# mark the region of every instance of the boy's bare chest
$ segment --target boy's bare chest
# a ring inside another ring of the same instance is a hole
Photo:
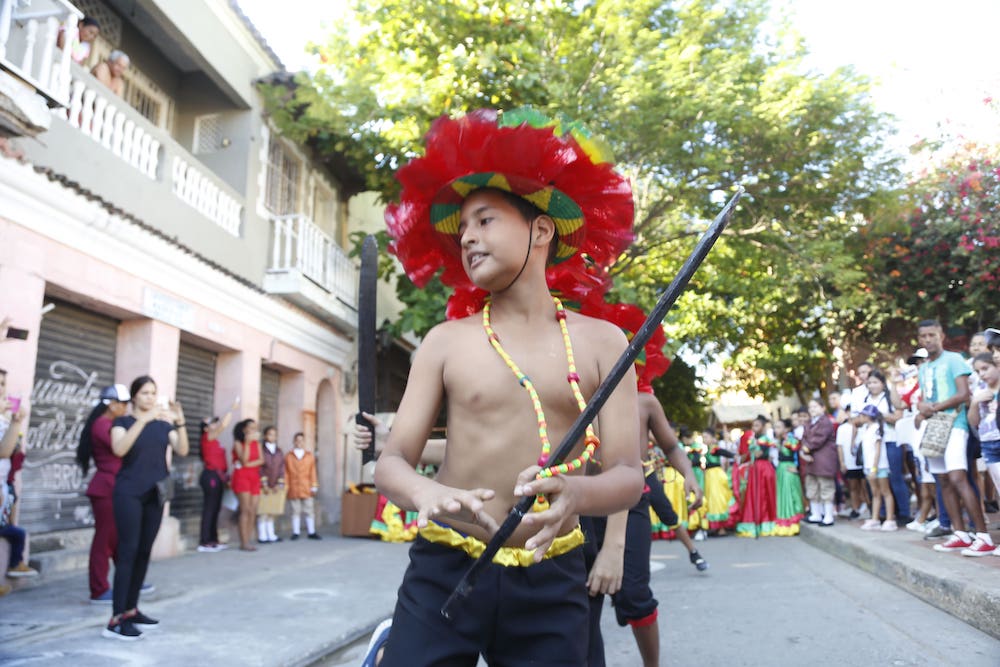
[[[450,409],[465,408],[482,417],[512,415],[525,409],[534,412],[528,393],[509,364],[489,343],[484,332],[481,337],[462,341],[450,358],[445,370],[444,383]],[[567,378],[569,368],[566,351],[561,336],[557,335],[541,336],[503,345],[504,350],[512,362],[532,383],[548,416],[569,415],[574,417],[580,411]],[[592,362],[587,362],[587,356],[575,350],[576,370],[581,379],[581,388],[586,399],[597,385],[597,374]]]

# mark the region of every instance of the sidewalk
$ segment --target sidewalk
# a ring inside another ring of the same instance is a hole
[[[922,534],[902,528],[896,532],[886,533],[860,530],[861,521],[838,520],[833,527],[821,527],[802,523],[801,536],[806,542],[885,580],[1000,640],[1000,557],[990,556],[976,558],[963,556],[958,553],[941,553],[933,550],[933,545],[944,540],[923,540]],[[1000,535],[995,515],[986,515],[992,529],[990,533],[995,543],[1000,543]]]
[[[302,540],[261,546],[255,554],[232,549],[214,554],[193,553],[152,564],[147,579],[157,590],[140,601],[140,609],[161,621],[160,626],[147,632],[140,642],[125,642],[101,637],[101,631],[111,615],[110,605],[90,605],[86,570],[56,577],[42,577],[36,585],[0,598],[0,664],[71,664],[82,667],[116,664],[147,665],[307,665],[371,632],[377,623],[390,615],[407,560],[408,545],[324,535],[323,541]]]

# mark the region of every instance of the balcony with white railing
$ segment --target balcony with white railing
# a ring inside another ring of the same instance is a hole
[[[68,0],[0,0],[0,68],[20,79],[32,87],[47,100],[49,106],[67,106],[69,101],[71,56],[69,49],[61,50],[56,47],[59,28],[65,29],[67,35],[75,34],[77,23],[84,15]]]
[[[307,216],[300,214],[271,217],[272,232],[271,259],[263,284],[265,291],[282,296],[322,318],[333,317],[339,325],[353,329],[356,325],[358,270],[344,251]]]

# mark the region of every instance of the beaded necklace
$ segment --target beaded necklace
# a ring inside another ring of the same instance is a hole
[[[529,393],[537,418],[539,435],[542,445],[541,454],[537,462],[542,469],[537,475],[538,480],[579,469],[591,459],[600,443],[591,423],[586,428],[585,447],[581,455],[567,463],[561,463],[554,466],[547,466],[550,457],[551,445],[548,435],[546,418],[539,396],[530,378],[522,372],[516,363],[504,349],[491,324],[490,313],[491,305],[488,300],[483,310],[483,327],[492,346],[515,376],[518,382]],[[556,308],[556,317],[561,330],[566,352],[569,373],[567,379],[581,412],[586,408],[586,403],[579,386],[579,376],[576,369],[572,346],[566,321],[566,313],[560,300],[553,296],[553,301]]]

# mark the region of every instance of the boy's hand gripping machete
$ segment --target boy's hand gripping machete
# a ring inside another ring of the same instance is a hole
[[[628,347],[599,386],[585,408],[576,419],[550,459],[550,465],[556,465],[565,459],[585,432],[586,426],[593,421],[614,390],[676,301],[727,225],[745,189],[741,185],[703,235],[675,278],[663,293],[639,330],[633,337]],[[523,518],[530,510],[535,500],[533,496],[525,496],[514,506],[481,555],[469,568],[441,609],[441,613],[448,619],[452,619],[457,603],[468,596],[474,586],[479,575],[517,528]]]

